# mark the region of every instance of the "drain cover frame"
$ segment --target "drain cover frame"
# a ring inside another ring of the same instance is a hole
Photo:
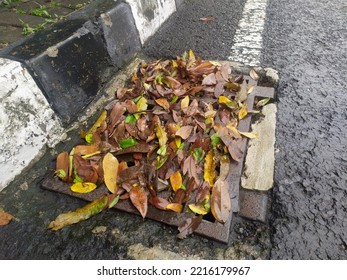
[[[229,188],[229,193],[231,193],[232,212],[226,222],[222,224],[217,221],[213,222],[205,219],[204,218],[194,233],[219,242],[228,244],[230,235],[230,229],[232,222],[232,214],[240,211],[239,199],[241,184],[241,178],[247,149],[248,139],[243,138],[241,148],[243,155],[240,162],[232,161],[227,181]],[[70,184],[61,181],[50,172],[44,179],[41,184],[41,188],[51,191],[75,197],[87,201],[92,201],[109,192],[106,187],[102,185],[91,193],[83,194],[73,192],[69,189]],[[148,210],[146,218],[172,226],[177,227],[188,218],[194,217],[195,213],[178,213],[160,210],[148,204]],[[254,101],[256,97],[275,99],[275,91],[273,87],[268,87],[258,86],[256,81],[245,75],[244,77],[249,85],[254,85],[253,91],[248,95],[247,102],[247,107],[249,111],[253,110]],[[132,214],[141,215],[131,203],[129,200],[121,200],[112,208]],[[239,131],[249,132],[252,120],[252,114],[248,114],[244,119],[240,120],[238,127]]]

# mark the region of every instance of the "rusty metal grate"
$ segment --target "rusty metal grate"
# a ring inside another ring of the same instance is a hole
[[[229,193],[234,194],[231,198],[232,206],[232,212],[239,212],[241,205],[239,205],[240,187],[241,178],[247,147],[247,139],[243,137],[242,144],[243,158],[239,163],[232,160],[229,175],[227,180],[229,187]],[[49,173],[42,183],[42,188],[82,199],[88,201],[92,201],[104,194],[109,192],[104,185],[87,194],[80,194],[72,192],[69,187],[69,184],[63,182]],[[196,234],[221,242],[226,243],[229,241],[230,229],[232,221],[232,215],[230,215],[228,220],[223,224],[213,220],[203,219],[199,226],[195,231]],[[188,218],[195,215],[192,213],[178,213],[167,211],[162,211],[157,209],[151,205],[148,205],[148,212],[145,218],[148,218],[169,225],[178,227],[180,224]],[[248,110],[253,110],[254,101],[256,97],[268,98],[274,98],[275,93],[273,87],[267,87],[257,86],[258,83],[246,76],[245,77],[249,84],[253,84],[255,87],[251,94],[248,95],[247,102],[247,106]],[[131,203],[129,200],[121,200],[114,207],[115,209],[139,215],[139,213]],[[242,131],[249,131],[251,126],[252,116],[248,115],[239,122],[238,128]]]

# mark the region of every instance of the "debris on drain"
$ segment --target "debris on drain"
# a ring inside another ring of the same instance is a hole
[[[82,198],[93,193],[98,193],[92,202],[77,210],[59,215],[48,227],[54,230],[84,220],[104,210],[123,203],[136,210],[143,218],[147,217],[150,207],[162,211],[171,219],[173,214],[184,217],[178,225],[178,238],[185,238],[196,230],[205,217],[222,225],[231,219],[233,210],[232,198],[239,194],[233,194],[227,179],[232,165],[238,164],[244,156],[243,145],[245,138],[257,138],[258,134],[240,129],[239,123],[249,115],[257,114],[269,99],[259,100],[255,111],[247,105],[247,97],[254,89],[254,83],[249,83],[243,75],[232,75],[230,66],[203,60],[190,50],[175,59],[142,63],[132,76],[130,87],[117,89],[114,100],[105,107],[100,116],[89,130],[80,132],[85,143],[77,145],[70,151],[63,151],[57,156],[54,176],[62,183],[67,192]],[[257,74],[253,69],[250,75],[255,79],[259,79]]]

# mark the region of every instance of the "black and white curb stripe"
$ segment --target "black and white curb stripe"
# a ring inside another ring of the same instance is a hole
[[[51,28],[38,33],[19,41],[0,51],[0,171],[0,192],[4,188],[33,163],[39,160],[45,151],[46,147],[53,147],[65,137],[65,129],[75,121],[83,112],[87,105],[97,98],[100,90],[115,73],[123,68],[140,50],[148,38],[153,35],[168,17],[176,10],[183,0],[154,0],[144,1],[130,0],[126,1],[98,0],[92,2],[86,9],[72,13],[65,21],[57,24]]]

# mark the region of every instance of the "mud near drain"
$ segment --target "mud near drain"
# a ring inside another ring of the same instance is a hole
[[[346,146],[347,124],[347,84],[346,80],[347,66],[346,28],[347,24],[345,1],[329,1],[330,9],[326,10],[326,1],[312,1],[308,2],[273,0],[268,5],[266,31],[264,37],[264,52],[263,64],[271,66],[279,71],[280,78],[278,90],[278,116],[276,142],[277,147],[272,228],[273,248],[271,252],[271,259],[347,259],[347,151]]]

